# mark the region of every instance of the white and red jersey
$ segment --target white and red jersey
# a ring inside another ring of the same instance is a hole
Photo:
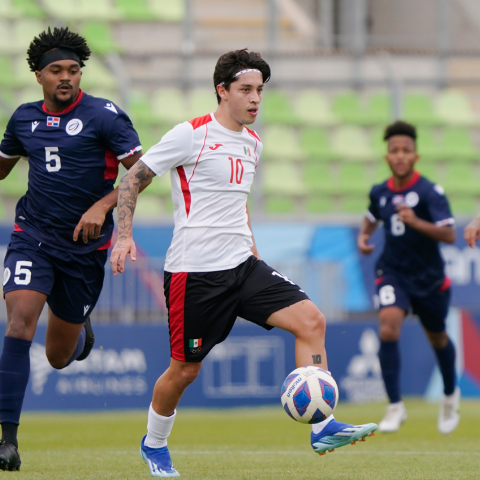
[[[252,235],[247,223],[246,202],[255,174],[262,148],[261,140],[254,131],[245,128],[240,132],[232,131],[220,125],[212,113],[178,125],[166,134],[157,145],[153,146],[141,159],[159,177],[170,171],[175,225],[173,239],[166,258],[165,270],[171,272],[194,272],[226,270],[236,267],[251,255]]]

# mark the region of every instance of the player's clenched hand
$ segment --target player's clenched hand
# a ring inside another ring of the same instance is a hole
[[[370,240],[370,235],[366,234],[360,234],[358,238],[357,243],[359,249],[362,254],[367,255],[371,254],[374,251],[375,247],[373,244],[368,244],[369,238]]]
[[[112,270],[115,276],[117,276],[117,273],[123,273],[126,257],[130,252],[130,257],[132,261],[136,261],[136,247],[132,237],[128,237],[124,235],[119,236],[111,254],[110,261],[112,265]]]
[[[413,209],[410,208],[405,205],[399,205],[398,207],[397,205],[398,216],[398,220],[399,220],[406,224],[411,226],[417,222],[418,218]]]
[[[467,226],[464,231],[464,238],[467,244],[472,248],[474,248],[476,243],[480,237],[480,218],[476,218],[470,222]]]
[[[77,225],[74,231],[73,238],[74,241],[77,241],[79,236],[80,231],[82,231],[82,238],[84,243],[88,243],[89,239],[98,239],[101,231],[101,228],[105,220],[106,213],[102,207],[96,204],[94,204],[90,209],[85,212],[80,221]]]

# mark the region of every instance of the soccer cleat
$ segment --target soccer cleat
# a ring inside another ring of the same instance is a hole
[[[407,418],[407,413],[403,401],[399,402],[388,404],[387,410],[385,415],[379,424],[378,430],[383,433],[393,433],[398,431],[401,425],[401,424],[405,422]]]
[[[152,477],[179,477],[180,475],[173,466],[169,452],[167,447],[159,448],[157,449],[148,447],[144,444],[146,437],[145,435],[141,442],[140,451],[140,455],[149,468]]]
[[[77,361],[82,361],[88,357],[94,345],[95,341],[95,337],[91,326],[90,315],[86,320],[84,326],[86,333],[84,350],[82,352],[76,360]]]
[[[458,386],[457,386],[453,394],[449,395],[444,395],[441,402],[440,406],[440,410],[438,420],[438,430],[443,434],[448,434],[452,432],[458,425],[460,418],[459,410],[460,402],[460,390]]]
[[[321,432],[317,434],[311,433],[311,445],[315,452],[321,455],[325,455],[327,451],[332,452],[337,448],[350,444],[354,445],[356,441],[364,441],[367,436],[373,436],[375,431],[377,430],[377,425],[372,423],[361,425],[354,425],[342,423],[333,419],[327,424]]]
[[[21,462],[18,450],[15,446],[11,444],[4,441],[0,441],[0,470],[15,471],[20,470]]]

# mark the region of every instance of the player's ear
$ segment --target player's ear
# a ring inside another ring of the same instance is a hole
[[[226,90],[224,85],[217,85],[216,89],[218,94],[222,100],[226,98]]]
[[[38,84],[42,85],[42,76],[41,71],[36,70],[35,73],[36,79]]]

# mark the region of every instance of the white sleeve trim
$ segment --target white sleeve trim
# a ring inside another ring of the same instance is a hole
[[[137,152],[142,150],[142,146],[140,145],[136,147],[128,152],[118,156],[117,157],[118,160],[122,160],[137,153]]]
[[[0,152],[0,156],[7,159],[12,159],[21,157],[21,155],[8,155],[1,151]]]
[[[435,222],[435,225],[439,227],[444,226],[451,225],[455,225],[455,219],[452,217],[439,221]]]
[[[370,223],[375,223],[379,220],[374,217],[374,216],[368,209],[365,214],[365,216]]]

